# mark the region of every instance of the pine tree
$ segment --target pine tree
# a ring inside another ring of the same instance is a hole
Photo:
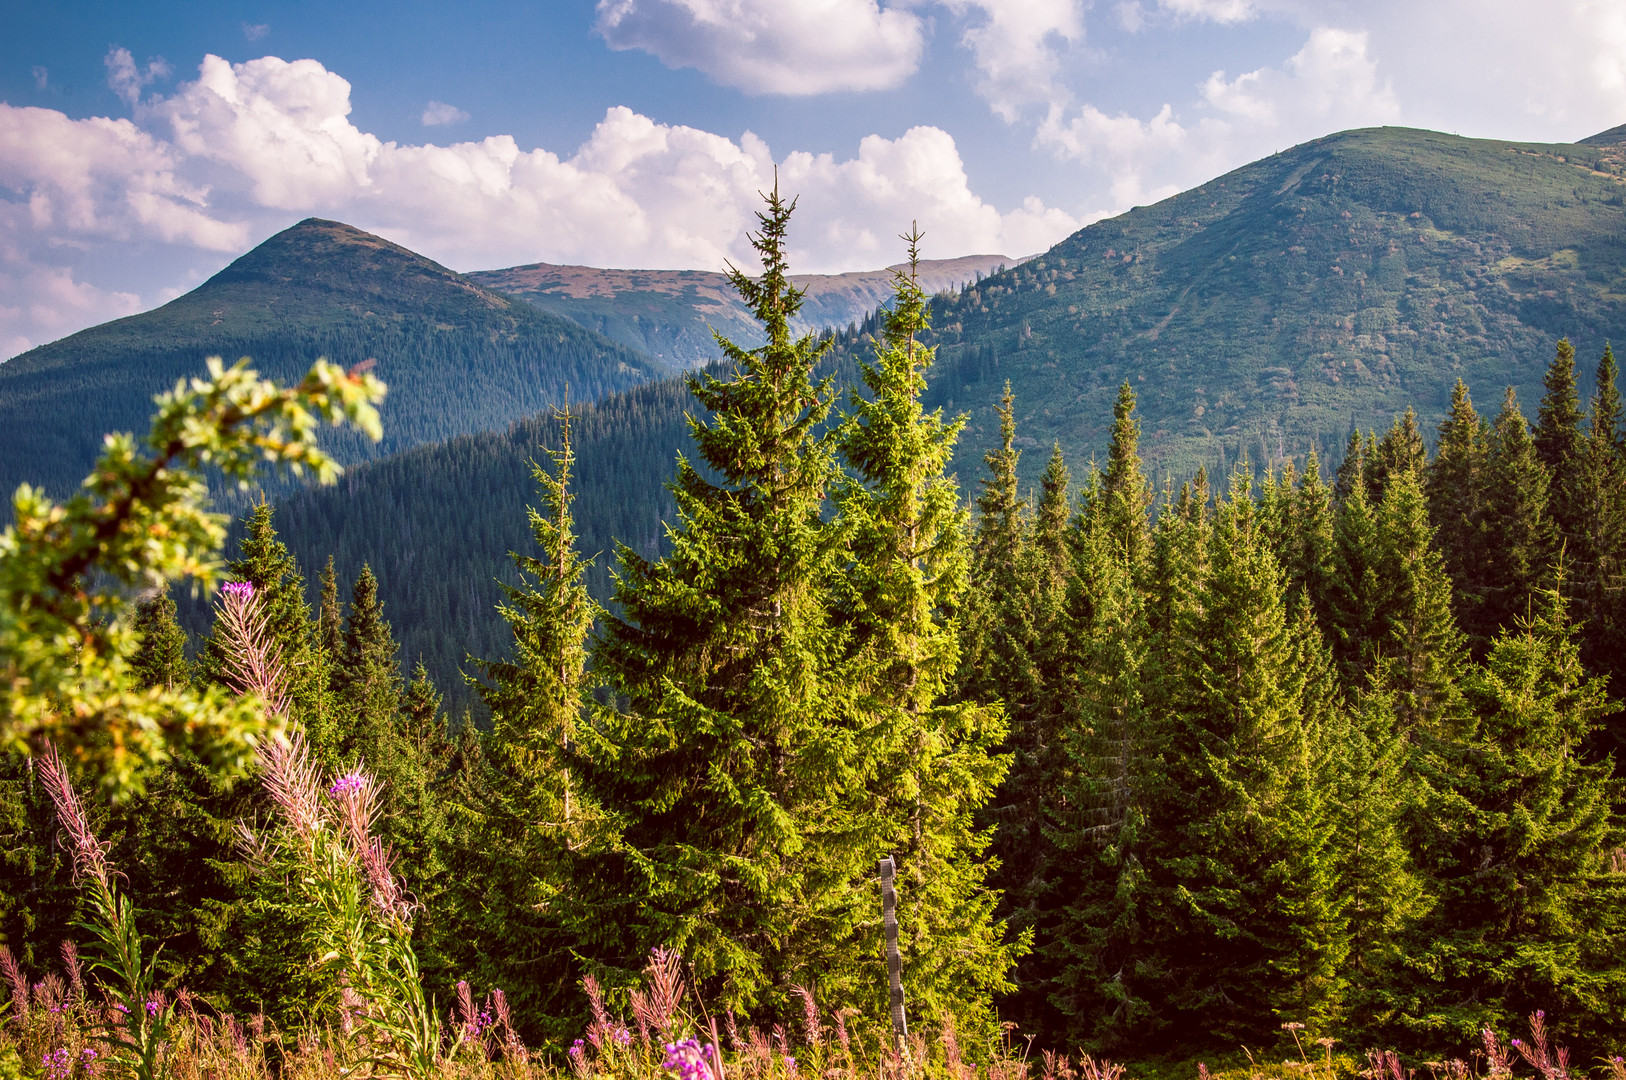
[[[790,333],[802,297],[787,278],[783,241],[792,206],[774,191],[753,242],[765,270],[756,280],[735,269],[730,280],[765,330],[766,344],[750,351],[719,337],[728,364],[723,373],[691,375],[688,387],[704,411],[689,424],[705,473],[681,456],[673,484],[679,520],[668,529],[671,552],[653,563],[623,545],[615,594],[619,616],[607,617],[592,656],[610,694],[579,743],[583,789],[605,813],[614,838],[591,854],[572,882],[569,917],[578,952],[608,976],[630,978],[657,944],[680,950],[709,1001],[734,1009],[782,1007],[790,983],[837,984],[823,999],[835,1003],[852,994],[850,939],[867,901],[876,852],[864,846],[867,830],[851,835],[848,806],[873,771],[878,743],[851,729],[852,703],[830,674],[842,637],[829,618],[827,588],[839,560],[838,528],[821,514],[836,476],[831,437],[822,427],[830,406],[829,382],[814,384],[811,373],[827,345]]]
[[[1331,834],[1329,849],[1335,864],[1335,891],[1345,902],[1348,947],[1341,982],[1346,986],[1348,1018],[1358,1030],[1369,1030],[1384,1015],[1386,1004],[1376,985],[1405,960],[1399,953],[1401,936],[1415,918],[1427,910],[1429,899],[1410,857],[1405,825],[1412,802],[1408,744],[1397,721],[1394,696],[1383,688],[1390,681],[1383,665],[1377,666],[1369,686],[1355,694],[1352,708],[1337,710],[1327,741],[1332,750],[1328,785]]]
[[[354,584],[337,669],[337,694],[342,707],[349,712],[348,725],[341,746],[347,757],[361,753],[372,765],[382,767],[379,756],[394,753],[388,744],[401,684],[397,660],[398,649],[389,623],[384,619],[382,602],[378,599],[378,582],[369,565],[364,565]]]
[[[1575,552],[1577,616],[1581,622],[1582,659],[1590,671],[1609,678],[1611,688],[1626,687],[1626,441],[1621,430],[1622,408],[1617,382],[1618,372],[1611,348],[1606,346],[1597,369],[1594,394],[1588,416],[1589,429],[1584,445],[1585,466],[1576,507],[1579,521]],[[1613,753],[1618,769],[1626,766],[1626,721],[1618,714],[1604,723],[1595,748],[1600,753]]]
[[[1351,432],[1344,456],[1336,472],[1333,488],[1335,500],[1340,504],[1347,499],[1357,477],[1365,482],[1368,460],[1376,450],[1359,431],[1355,430]]]
[[[988,831],[975,828],[973,816],[991,796],[1009,761],[991,753],[1005,731],[998,708],[968,702],[941,704],[958,663],[957,626],[949,619],[967,585],[965,518],[947,469],[960,424],[923,410],[920,400],[933,354],[918,339],[930,328],[927,300],[914,278],[919,233],[909,234],[910,275],[899,274],[873,363],[860,363],[860,376],[870,395],[852,394],[852,413],[840,431],[839,448],[853,478],[840,488],[840,518],[848,533],[851,567],[837,580],[844,585],[838,616],[850,629],[847,680],[857,688],[856,707],[868,717],[861,729],[885,733],[886,753],[871,784],[882,845],[896,859],[901,885],[900,927],[905,986],[912,1010],[929,1018],[952,1017],[961,1032],[995,1034],[991,994],[1011,989],[1006,975],[1022,944],[1003,940],[1004,923],[992,919],[997,894],[985,884]],[[1058,562],[1066,511],[1066,472],[1057,453],[1046,475],[1035,550],[1051,548]],[[881,955],[882,944],[874,922],[851,944],[865,956]],[[879,983],[869,980],[869,1007],[880,1013]],[[862,982],[846,992],[860,995]]]
[[[1348,689],[1366,683],[1381,646],[1380,625],[1393,583],[1384,576],[1377,510],[1369,500],[1364,471],[1351,473],[1336,512],[1331,563],[1333,570],[1328,603],[1328,636],[1343,685]]]
[[[1102,475],[1100,489],[1105,527],[1114,542],[1122,548],[1127,565],[1139,567],[1147,555],[1150,541],[1147,515],[1152,501],[1151,490],[1143,476],[1138,449],[1140,422],[1135,415],[1136,399],[1131,385],[1126,381],[1121,384],[1114,408],[1114,418],[1107,465]]]
[[[577,552],[572,509],[575,459],[569,408],[559,413],[559,447],[548,451],[551,469],[532,462],[532,473],[540,492],[541,508],[526,508],[535,553],[512,554],[519,583],[504,585],[505,602],[498,608],[512,635],[510,659],[475,661],[486,682],[473,684],[492,713],[492,733],[482,751],[488,771],[482,778],[471,749],[462,750],[463,783],[479,792],[480,827],[473,835],[474,850],[459,855],[457,863],[484,883],[475,921],[480,939],[501,943],[482,963],[482,974],[500,984],[517,987],[516,1003],[544,1015],[567,1016],[573,1011],[571,996],[578,977],[569,958],[571,940],[556,913],[559,891],[568,887],[573,867],[572,849],[591,833],[592,807],[582,807],[570,769],[571,747],[588,699],[587,640],[600,610],[588,594],[584,577],[588,564]]]
[[[1426,446],[1414,412],[1409,406],[1403,415],[1396,419],[1390,430],[1375,445],[1365,463],[1365,476],[1369,499],[1375,505],[1382,501],[1392,480],[1405,473],[1420,477],[1427,464]]]
[[[1157,786],[1149,795],[1150,851],[1144,856],[1153,889],[1162,894],[1152,916],[1164,978],[1164,1019],[1215,1038],[1262,1037],[1282,1021],[1324,1019],[1335,1005],[1344,934],[1328,845],[1319,716],[1305,709],[1309,658],[1321,649],[1308,622],[1301,631],[1286,617],[1279,567],[1258,533],[1246,481],[1239,476],[1217,513],[1208,544],[1208,568],[1193,604],[1178,607],[1172,638]]]
[[[1427,802],[1418,829],[1418,863],[1440,899],[1428,916],[1417,923],[1407,942],[1408,962],[1393,969],[1398,1022],[1453,1049],[1474,1039],[1484,1026],[1506,1032],[1539,1007],[1571,1020],[1618,1015],[1626,982],[1618,962],[1621,925],[1618,909],[1599,920],[1596,902],[1617,836],[1606,765],[1585,763],[1577,753],[1602,716],[1613,710],[1600,681],[1585,676],[1564,600],[1557,590],[1544,590],[1531,600],[1530,611],[1497,635],[1482,668],[1472,669],[1465,683],[1473,727],[1457,738],[1435,740],[1417,761]],[[1599,1030],[1570,1032],[1591,1039],[1594,1050]]]
[[[1430,516],[1447,573],[1452,581],[1459,624],[1465,628],[1478,627],[1483,623],[1485,557],[1482,548],[1488,462],[1489,427],[1475,412],[1467,385],[1459,378],[1453,388],[1451,410],[1439,430],[1435,457],[1426,470],[1426,489]]]
[[[318,643],[324,654],[333,662],[343,655],[343,630],[344,614],[339,598],[337,577],[332,556],[330,554],[320,577],[320,596],[318,622]]]
[[[976,500],[971,578],[974,584],[964,609],[965,645],[961,667],[961,693],[972,700],[988,703],[1003,701],[1012,723],[1012,740],[1019,743],[1029,738],[1024,729],[1043,692],[1033,653],[1038,635],[1025,575],[1033,565],[1027,555],[1030,527],[1027,502],[1020,496],[1017,472],[1021,454],[1014,446],[1016,431],[1013,395],[1008,381],[998,410],[1001,426],[1001,443],[985,455],[986,476],[980,481],[983,489]]]
[[[1500,630],[1510,628],[1525,611],[1530,597],[1550,584],[1560,542],[1549,509],[1549,475],[1537,457],[1529,429],[1510,387],[1488,440],[1483,507],[1475,548],[1480,563],[1469,587],[1479,586],[1479,603],[1465,607],[1464,628],[1472,641],[1484,649]]]
[[[1544,376],[1544,395],[1540,404],[1532,440],[1536,458],[1545,468],[1549,478],[1549,513],[1559,534],[1574,558],[1574,549],[1581,534],[1580,521],[1586,461],[1585,444],[1581,426],[1584,416],[1580,404],[1576,378],[1573,347],[1567,339],[1559,339],[1555,356]]]
[[[1382,684],[1394,693],[1392,704],[1402,732],[1411,733],[1423,727],[1437,728],[1454,721],[1458,693],[1456,682],[1466,657],[1465,641],[1454,619],[1450,581],[1434,543],[1419,471],[1392,474],[1377,516],[1377,577],[1382,583],[1378,620],[1371,633],[1373,668],[1383,667]]]
[[[164,687],[170,689],[184,685],[190,680],[190,665],[185,654],[187,636],[176,620],[176,604],[166,591],[143,600],[138,604],[135,625],[141,643],[130,660],[135,688]]]

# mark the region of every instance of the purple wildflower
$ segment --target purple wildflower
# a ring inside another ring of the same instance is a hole
[[[328,793],[333,799],[339,799],[349,794],[362,791],[366,786],[366,779],[358,769],[336,778],[330,787]]]
[[[42,1056],[42,1062],[47,1080],[66,1080],[72,1069],[72,1065],[67,1048],[63,1047],[56,1050],[48,1052]]]
[[[629,1046],[632,1042],[632,1037],[629,1030],[625,1026],[617,1029],[612,1037],[614,1042],[619,1046],[624,1048]]]
[[[149,1000],[144,1003],[148,1017],[155,1017],[158,1013],[160,1009],[160,1002],[156,1000]]]
[[[790,1055],[785,1055],[783,1059],[785,1069],[787,1074],[795,1076],[797,1069],[796,1058]]]
[[[255,592],[255,588],[252,582],[243,581],[226,583],[223,587],[223,592],[231,597],[241,599],[253,598]]]
[[[571,1057],[576,1058],[580,1057],[584,1052],[584,1048],[585,1044],[583,1039],[577,1038],[572,1044],[568,1052]]]
[[[680,1080],[714,1080],[710,1063],[713,1053],[709,1045],[703,1047],[697,1040],[690,1038],[676,1043],[668,1043],[665,1047],[667,1055],[662,1067],[678,1072]]]

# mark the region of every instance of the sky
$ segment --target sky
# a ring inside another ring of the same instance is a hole
[[[218,0],[202,3],[0,0],[0,360],[102,321],[153,308],[189,290],[266,237],[310,215],[348,221],[464,272],[542,261],[616,267],[721,269],[727,261],[750,266],[748,237],[762,192],[775,182],[799,200],[790,238],[793,271],[834,272],[887,266],[903,256],[898,234],[918,221],[926,257],[1034,254],[1093,221],[1167,196],[1281,149],[1342,129],[1392,123],[1491,138],[1565,143],[1626,122],[1626,4],[1619,0],[648,0],[401,0],[387,4]]]

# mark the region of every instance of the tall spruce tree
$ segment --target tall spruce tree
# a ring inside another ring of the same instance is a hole
[[[1365,463],[1365,474],[1368,498],[1375,504],[1381,503],[1388,490],[1391,480],[1402,474],[1421,475],[1427,464],[1426,446],[1413,409],[1408,407],[1403,415],[1396,419],[1388,432],[1376,442]]]
[[[1432,1049],[1459,1051],[1487,1027],[1506,1032],[1538,1008],[1570,1021],[1566,1036],[1583,1039],[1593,1053],[1608,1045],[1598,1019],[1619,1013],[1626,976],[1619,963],[1622,917],[1595,901],[1607,881],[1618,833],[1605,765],[1586,763],[1577,751],[1612,708],[1601,682],[1585,675],[1564,600],[1556,588],[1532,596],[1527,613],[1498,634],[1482,668],[1473,668],[1466,680],[1466,698],[1474,723],[1462,736],[1434,740],[1417,759],[1426,804],[1415,831],[1418,867],[1429,876],[1439,902],[1408,934],[1406,962],[1391,968],[1393,1016]]]
[[[588,565],[578,554],[572,509],[574,456],[569,408],[559,414],[559,446],[548,451],[551,468],[531,464],[542,506],[526,508],[535,551],[511,555],[519,581],[504,585],[504,602],[498,609],[513,635],[509,658],[475,661],[484,681],[473,684],[492,714],[492,732],[483,749],[489,771],[482,775],[476,754],[464,754],[462,785],[478,798],[466,810],[479,821],[471,836],[474,847],[456,857],[458,889],[468,896],[460,906],[476,914],[471,921],[480,939],[501,944],[479,958],[480,976],[495,984],[515,987],[515,1002],[537,1015],[566,1018],[574,1012],[577,975],[570,954],[571,941],[558,915],[560,893],[571,881],[573,851],[589,835],[593,814],[576,794],[570,763],[571,747],[588,699],[587,642],[600,609],[587,592],[584,576]]]
[[[849,539],[851,565],[838,581],[839,617],[850,629],[845,669],[865,731],[883,733],[886,752],[870,785],[873,802],[861,812],[878,818],[881,845],[896,859],[901,886],[900,929],[906,991],[913,1011],[932,1019],[952,1017],[961,1031],[992,1037],[998,1032],[991,995],[1012,988],[1006,975],[1023,941],[1004,941],[1004,923],[993,918],[996,895],[985,882],[987,866],[979,859],[990,838],[973,820],[1004,775],[1008,760],[991,753],[1005,732],[999,708],[970,702],[943,703],[958,662],[958,628],[951,618],[967,585],[966,520],[947,470],[960,423],[924,411],[920,400],[933,354],[919,339],[929,328],[929,305],[915,278],[919,233],[910,232],[910,274],[899,273],[873,362],[859,364],[867,396],[853,392],[851,415],[840,429],[839,448],[852,478],[839,489],[840,518]],[[1050,546],[1058,561],[1065,522],[1066,474],[1058,453],[1046,475],[1037,549]],[[872,921],[849,945],[868,957],[882,954],[879,927]],[[882,1011],[878,980],[870,980],[867,998],[873,1015]]]
[[[1426,470],[1426,490],[1430,515],[1446,570],[1454,586],[1454,602],[1459,624],[1473,635],[1484,622],[1485,585],[1484,524],[1490,429],[1474,410],[1468,386],[1459,377],[1453,388],[1450,411],[1438,430],[1435,457]]]
[[[1576,376],[1573,347],[1567,339],[1559,339],[1554,357],[1544,374],[1544,394],[1539,406],[1532,441],[1536,457],[1546,469],[1549,478],[1548,511],[1572,561],[1582,532],[1580,520],[1584,493],[1586,464],[1585,441],[1581,427],[1583,419]]]
[[[1585,466],[1578,504],[1579,532],[1574,559],[1578,616],[1584,620],[1581,633],[1582,659],[1590,671],[1609,678],[1609,685],[1617,694],[1626,693],[1626,581],[1626,436],[1622,430],[1622,409],[1617,366],[1611,348],[1606,346],[1597,368],[1594,393],[1588,413],[1588,431],[1584,446]],[[1617,713],[1603,724],[1595,750],[1614,754],[1618,770],[1626,766],[1626,719]]]
[[[759,279],[731,269],[731,282],[765,330],[766,344],[750,351],[719,337],[727,362],[724,372],[691,375],[688,388],[704,411],[689,422],[703,470],[681,456],[671,490],[679,507],[668,554],[654,563],[621,546],[615,596],[619,616],[607,617],[592,654],[610,695],[579,742],[583,789],[605,813],[611,838],[589,853],[572,883],[570,919],[578,953],[607,976],[630,979],[655,945],[681,950],[707,1000],[731,1009],[783,1009],[791,983],[809,984],[833,1005],[869,992],[851,941],[870,911],[875,852],[869,830],[853,830],[853,808],[880,759],[885,741],[855,728],[852,697],[830,671],[841,655],[844,633],[830,618],[828,585],[841,561],[841,527],[822,514],[836,475],[831,435],[823,428],[831,403],[830,384],[811,377],[827,344],[790,331],[802,297],[787,276],[784,244],[792,206],[774,190],[752,241],[764,268]]]
[[[1481,650],[1525,613],[1531,596],[1550,585],[1561,542],[1551,515],[1549,501],[1550,476],[1537,455],[1530,431],[1511,386],[1491,431],[1487,446],[1483,509],[1474,549],[1479,563],[1470,586],[1479,588],[1479,602],[1465,609],[1464,629]]]

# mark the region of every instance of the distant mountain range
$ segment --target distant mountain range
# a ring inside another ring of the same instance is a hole
[[[191,292],[155,310],[94,327],[0,363],[0,490],[8,495],[25,480],[59,494],[74,488],[87,473],[106,431],[146,431],[154,394],[203,371],[205,356],[251,357],[263,375],[296,380],[319,355],[347,366],[373,357],[390,391],[383,409],[385,439],[378,447],[351,433],[338,433],[329,440],[340,459],[355,462],[464,433],[496,429],[562,399],[567,384],[576,400],[592,400],[666,373],[660,363],[568,320],[494,292],[411,251],[341,223],[310,218],[272,237]]]
[[[520,298],[545,311],[564,316],[661,361],[688,368],[718,356],[713,330],[751,347],[761,343],[760,329],[721,272],[693,271],[611,270],[541,263],[501,270],[473,272],[467,278],[488,288]],[[795,327],[803,331],[855,325],[891,296],[894,273],[901,267],[833,275],[795,275],[792,280],[806,295]],[[977,255],[920,262],[916,279],[928,293],[952,291],[1020,261],[1003,255]]]

